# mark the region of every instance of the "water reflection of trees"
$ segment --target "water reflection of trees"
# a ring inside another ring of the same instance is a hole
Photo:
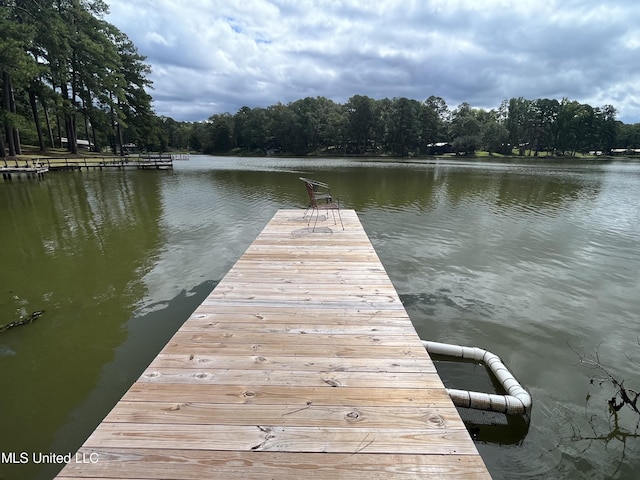
[[[37,310],[45,310],[38,322],[5,332],[1,340],[12,354],[2,357],[1,390],[8,394],[0,396],[0,410],[13,413],[3,421],[2,451],[49,452],[53,432],[66,422],[70,409],[90,393],[98,382],[103,365],[112,360],[115,350],[128,335],[124,327],[144,293],[142,276],[160,240],[158,220],[161,208],[157,181],[152,178],[155,172],[136,173],[132,172],[70,172],[53,175],[42,182],[14,183],[0,190],[0,201],[6,214],[0,234],[0,262],[4,267],[0,272],[0,284],[6,287],[0,294],[0,314],[6,319]],[[38,466],[20,466],[19,477],[31,476],[26,470]]]
[[[416,206],[427,210],[439,204],[454,206],[478,202],[496,205],[499,209],[514,208],[519,209],[558,208],[586,195],[590,197],[597,195],[600,185],[598,181],[586,185],[581,177],[559,171],[527,170],[520,167],[498,166],[458,166],[452,163],[444,164],[401,166],[394,168],[354,168],[339,172],[323,172],[322,180],[330,183],[336,192],[343,192],[351,208],[362,209],[374,206],[392,207]]]
[[[586,184],[580,176],[562,168],[556,169],[552,166],[537,168],[518,165],[459,163],[453,161],[443,162],[347,163],[337,168],[324,168],[321,160],[307,164],[303,161],[284,171],[226,170],[192,174],[208,176],[211,181],[215,181],[218,188],[230,188],[234,193],[243,192],[248,199],[262,194],[264,199],[285,208],[306,203],[306,193],[297,177],[306,176],[331,184],[333,195],[340,199],[343,206],[361,211],[371,208],[398,209],[408,207],[429,210],[440,204],[453,206],[480,201],[495,205],[498,209],[516,208],[530,211],[538,208],[555,209],[585,196],[596,197],[600,187],[599,182]]]
[[[582,470],[579,465],[590,465],[583,472],[592,474],[595,469],[602,478],[634,478],[637,473],[635,465],[638,453],[638,441],[640,437],[640,433],[637,422],[634,428],[628,428],[628,423],[619,412],[612,412],[608,415],[597,407],[592,398],[587,397],[583,415],[578,415],[574,412],[566,411],[561,420],[568,432],[561,437],[557,448],[569,457],[573,467]],[[606,462],[593,465],[591,460],[596,458]]]
[[[559,208],[577,199],[586,191],[591,197],[599,187],[599,182],[595,185],[585,185],[584,181],[576,176],[565,174],[561,171],[536,169],[524,169],[520,167],[493,167],[485,169],[474,169],[472,174],[467,170],[455,169],[442,175],[447,180],[445,188],[447,199],[453,205],[464,203],[475,198],[494,205],[501,210],[512,209],[529,212],[539,209],[551,210]]]

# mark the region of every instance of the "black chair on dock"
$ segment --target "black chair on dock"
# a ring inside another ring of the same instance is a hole
[[[334,224],[337,224],[335,212],[338,211],[338,217],[340,220],[343,231],[345,229],[341,218],[338,200],[334,200],[331,194],[329,185],[325,183],[303,177],[299,178],[305,185],[309,198],[309,205],[303,215],[305,219],[310,209],[312,213],[309,215],[308,226],[309,227],[315,211],[316,217],[312,231],[315,231],[319,215],[319,210],[331,210],[334,218]]]

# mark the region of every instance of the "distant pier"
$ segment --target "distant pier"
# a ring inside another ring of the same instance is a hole
[[[44,164],[48,167],[50,171],[63,170],[104,169],[124,169],[128,168],[165,170],[173,168],[174,155],[159,155],[120,156],[112,157],[93,157],[71,158],[46,158],[35,160]]]
[[[0,166],[0,171],[4,180],[10,181],[15,177],[19,177],[24,176],[28,178],[43,178],[45,173],[49,171],[46,166],[35,164],[37,165],[25,166],[17,166],[13,167],[5,166]]]
[[[49,157],[15,160],[4,160],[4,166],[0,166],[0,170],[4,180],[11,180],[17,176],[25,176],[29,178],[42,178],[48,172],[71,170],[98,169],[145,169],[168,170],[173,169],[173,161],[178,160],[189,160],[189,154],[152,154],[148,155],[126,156],[107,156],[101,157],[97,156],[79,157]]]

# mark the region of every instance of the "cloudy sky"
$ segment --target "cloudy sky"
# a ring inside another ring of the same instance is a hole
[[[154,106],[157,113],[182,121],[201,121],[216,113],[235,113],[241,106],[264,107],[280,102],[286,103],[309,96],[324,96],[342,104],[355,94],[379,98],[406,97],[423,101],[431,95],[443,97],[451,110],[463,102],[485,109],[497,108],[502,100],[513,97],[570,99],[596,106],[611,104],[618,110],[618,118],[627,123],[640,123],[640,29],[636,28],[640,13],[639,0],[107,0],[111,12],[105,18],[129,36],[152,68]]]

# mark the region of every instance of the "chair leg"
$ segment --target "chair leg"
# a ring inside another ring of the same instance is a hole
[[[315,228],[317,224],[319,212],[318,209],[314,208],[312,208],[308,220],[307,226],[309,229],[311,221],[313,220],[313,216],[314,212],[316,213],[316,217],[312,231],[313,233],[315,230]]]
[[[344,226],[341,218],[340,210],[339,208],[337,209],[339,218],[341,223],[342,230],[344,230]],[[335,213],[334,215],[334,221],[335,219]]]
[[[311,209],[311,205],[309,205],[306,209],[303,214],[303,219],[305,219],[307,215],[307,212]]]
[[[319,219],[319,209],[315,208],[311,208],[311,213],[308,219],[308,223],[307,225],[309,229],[310,225],[310,224],[313,219],[313,215],[315,211],[316,215],[316,216],[312,230],[312,232],[315,232],[315,229],[317,225],[317,223]],[[341,217],[340,210],[339,208],[335,209],[331,209],[334,220],[334,224],[337,225],[337,221],[336,220],[335,215],[336,209],[338,213],[338,217],[340,221],[342,230],[344,230],[344,225]]]

